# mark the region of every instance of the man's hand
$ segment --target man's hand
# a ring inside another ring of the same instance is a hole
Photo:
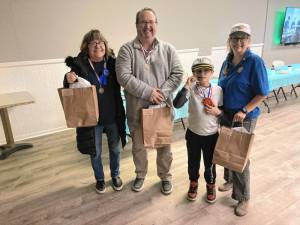
[[[155,104],[161,104],[161,101],[162,103],[165,99],[161,91],[159,90],[161,89],[156,88],[154,89],[153,89],[150,99],[151,102]]]

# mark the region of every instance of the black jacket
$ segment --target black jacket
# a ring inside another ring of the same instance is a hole
[[[125,116],[125,112],[121,95],[120,86],[117,81],[115,69],[115,58],[111,57],[108,57],[107,62],[107,68],[109,71],[109,78],[108,82],[114,93],[113,95],[115,99],[116,116],[115,121],[117,125],[123,148],[126,144],[126,133]],[[98,91],[99,84],[95,78],[95,75],[93,70],[89,63],[87,55],[83,53],[79,53],[77,57],[72,58],[72,63],[67,63],[68,66],[79,76],[89,81],[91,84],[96,86]],[[95,138],[95,131],[94,127],[84,127],[76,128],[76,134],[77,147],[79,151],[83,154],[96,155]],[[70,87],[65,76],[63,84],[65,88]],[[99,94],[97,90],[98,98],[99,100]]]

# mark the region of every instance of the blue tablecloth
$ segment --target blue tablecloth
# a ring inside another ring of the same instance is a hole
[[[278,88],[283,87],[289,86],[293,84],[299,84],[300,82],[300,66],[299,68],[295,67],[290,67],[286,70],[272,70],[268,69],[267,72],[268,72],[269,84],[269,90],[271,91]]]

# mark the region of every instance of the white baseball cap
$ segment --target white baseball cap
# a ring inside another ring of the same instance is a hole
[[[242,32],[248,34],[250,37],[251,33],[251,29],[249,24],[243,23],[238,23],[232,26],[229,36],[230,35],[237,32]]]

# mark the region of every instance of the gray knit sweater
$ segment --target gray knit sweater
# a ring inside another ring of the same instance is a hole
[[[156,39],[154,48],[150,57],[150,64],[147,65],[139,42],[136,37],[134,40],[123,45],[119,51],[116,63],[117,80],[124,89],[126,101],[126,110],[128,125],[132,132],[135,128],[141,126],[141,119],[140,117],[142,108],[146,108],[151,104],[150,100],[151,94],[154,88],[160,88],[162,91],[169,104],[172,105],[172,94],[180,84],[183,76],[183,69],[178,56],[174,47],[168,43]]]

